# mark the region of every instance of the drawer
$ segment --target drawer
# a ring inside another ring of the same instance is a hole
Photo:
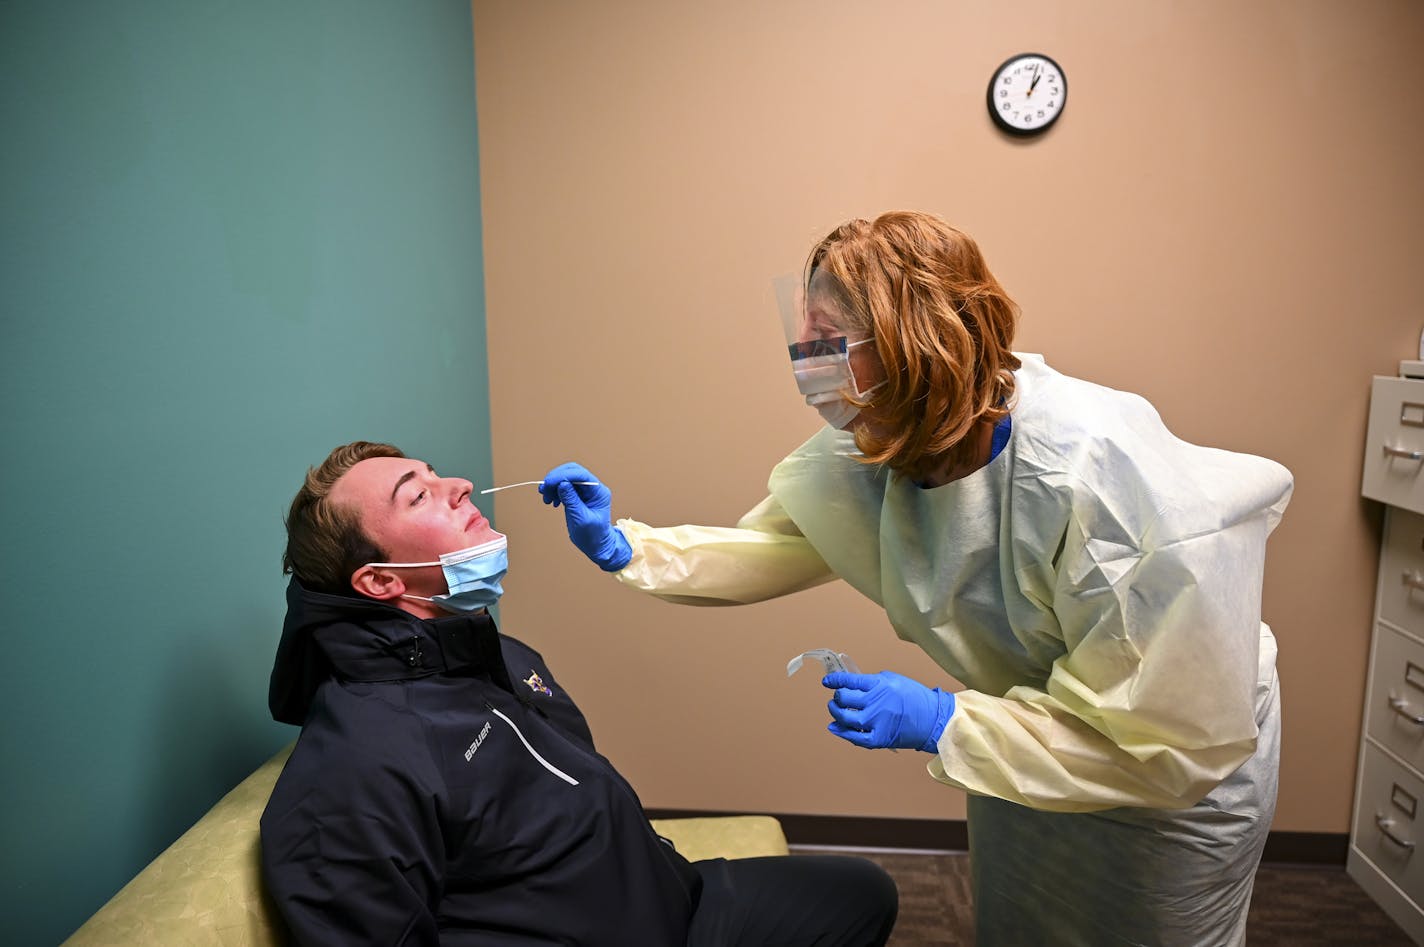
[[[1371,672],[1366,724],[1367,735],[1424,773],[1424,645],[1378,624]]]
[[[1424,637],[1424,517],[1398,508],[1390,508],[1388,512],[1379,570],[1379,618]]]
[[[1354,847],[1417,904],[1424,900],[1424,781],[1374,747],[1366,745],[1359,797],[1356,802],[1355,821],[1352,834]]]
[[[1424,514],[1424,380],[1376,376],[1373,381],[1361,494],[1366,497]]]

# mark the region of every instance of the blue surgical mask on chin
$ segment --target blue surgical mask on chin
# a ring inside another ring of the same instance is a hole
[[[441,555],[438,561],[417,563],[369,563],[371,567],[392,568],[421,568],[440,565],[449,590],[447,594],[429,597],[406,594],[401,598],[429,602],[454,614],[468,614],[478,611],[496,603],[502,595],[501,581],[508,569],[507,538],[502,535],[486,543]]]

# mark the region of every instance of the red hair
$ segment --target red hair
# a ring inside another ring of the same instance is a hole
[[[856,218],[840,226],[817,244],[808,259],[807,282],[818,272],[832,279],[834,296],[852,331],[871,336],[888,377],[885,385],[868,397],[863,413],[869,423],[856,428],[856,441],[866,463],[882,464],[917,480],[943,465],[953,468],[973,461],[974,441],[969,436],[982,421],[994,425],[1008,413],[1020,361],[1011,350],[1019,309],[989,270],[975,241],[936,216],[915,212],[889,212],[871,221]]]

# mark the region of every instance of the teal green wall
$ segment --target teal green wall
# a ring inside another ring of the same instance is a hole
[[[282,613],[282,515],[305,470],[336,444],[362,437],[390,440],[441,468],[487,484],[491,469],[471,17],[468,0],[242,0],[127,0],[121,4],[12,0],[0,7],[0,427],[3,561],[3,907],[7,944],[49,944],[62,939],[295,730],[270,722],[264,693]]]

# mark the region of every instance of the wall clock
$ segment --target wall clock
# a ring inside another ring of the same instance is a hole
[[[1003,131],[1016,136],[1029,136],[1041,134],[1053,125],[1061,115],[1066,101],[1067,89],[1066,78],[1060,66],[1050,57],[1036,53],[1024,53],[1012,57],[999,66],[992,74],[987,93],[987,107],[994,121]]]

